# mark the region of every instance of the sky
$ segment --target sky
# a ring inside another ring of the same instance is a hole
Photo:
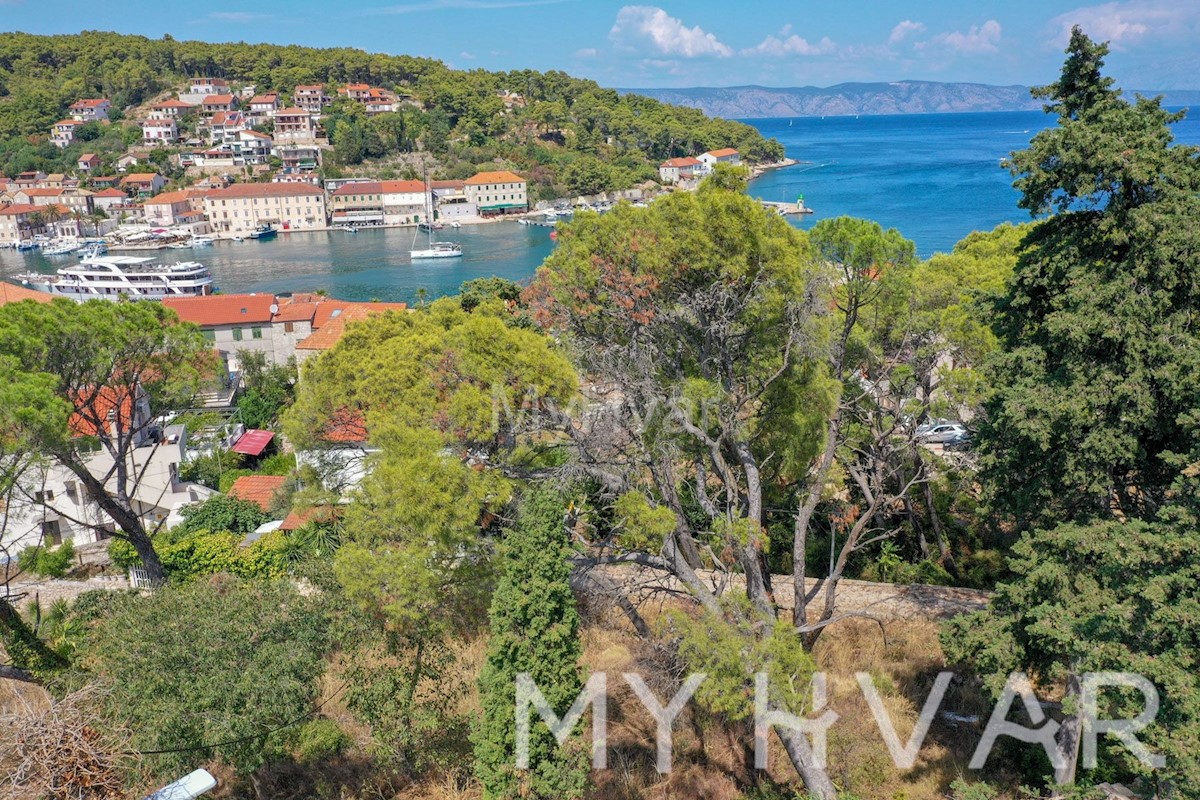
[[[1080,24],[1093,38],[1111,41],[1108,72],[1127,89],[1200,89],[1200,0],[1125,0],[1088,4],[1073,0],[799,0],[780,2],[697,0],[640,5],[594,0],[208,0],[202,3],[166,1],[0,0],[0,30],[36,33],[71,33],[86,29],[190,39],[356,47],[370,51],[436,57],[457,68],[561,70],[617,88],[759,85],[772,86],[824,86],[853,81],[929,80],[1031,85],[1048,83],[1056,77],[1071,25]]]

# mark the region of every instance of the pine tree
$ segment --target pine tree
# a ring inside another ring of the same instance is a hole
[[[477,775],[484,784],[485,797],[500,800],[519,797],[564,800],[581,797],[588,779],[586,753],[574,736],[560,748],[532,709],[529,771],[516,770],[515,693],[517,673],[528,672],[556,713],[562,718],[581,690],[579,617],[569,582],[568,548],[563,528],[562,499],[550,490],[538,488],[525,495],[516,527],[508,535],[501,554],[501,576],[490,607],[491,631],[487,659],[480,678],[483,716],[473,735]]]
[[[1053,214],[1035,225],[1022,244],[1016,273],[1000,306],[996,331],[1004,353],[993,363],[990,376],[994,391],[981,434],[983,477],[997,508],[1025,527],[1108,518],[1155,518],[1171,500],[1170,488],[1179,475],[1179,458],[1200,445],[1200,386],[1193,377],[1200,360],[1200,283],[1196,281],[1200,236],[1200,149],[1172,144],[1171,125],[1183,116],[1163,110],[1158,99],[1126,100],[1101,73],[1106,48],[1075,29],[1060,80],[1035,92],[1049,100],[1047,111],[1058,115],[1058,125],[1036,134],[1027,150],[1013,154],[1013,170],[1023,206],[1036,215]]]

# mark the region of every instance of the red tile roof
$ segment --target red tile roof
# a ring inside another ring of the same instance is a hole
[[[235,183],[225,188],[212,190],[206,195],[210,199],[231,199],[261,197],[290,196],[323,196],[323,190],[310,184],[276,183]]]
[[[98,107],[105,103],[111,102],[104,98],[94,98],[90,99],[81,99],[76,101],[70,108],[81,108]]]
[[[58,196],[62,194],[64,189],[60,188],[38,187],[33,187],[19,190],[28,197],[45,197]]]
[[[234,101],[234,96],[231,94],[212,94],[204,97],[201,105],[231,105]]]
[[[339,301],[329,301],[319,304],[313,324],[316,331],[296,344],[297,349],[322,351],[330,349],[336,345],[345,334],[346,325],[376,314],[391,311],[402,311],[407,309],[407,303],[343,303]]]
[[[171,192],[163,193],[156,196],[145,201],[145,205],[171,205],[184,202],[191,200],[194,194],[186,190],[178,190]]]
[[[276,117],[285,116],[312,116],[310,111],[297,107],[293,106],[278,110],[275,114]]]
[[[264,512],[269,510],[276,496],[284,486],[287,479],[283,476],[259,475],[246,475],[236,479],[230,487],[227,495],[257,504]]]
[[[435,180],[430,182],[431,188],[436,189],[461,189],[465,187],[465,181],[461,180]]]
[[[153,109],[167,109],[176,108],[189,109],[195,107],[191,104],[175,98],[171,98],[158,104],[151,105]]]
[[[122,191],[115,188],[109,187],[94,193],[94,197],[116,197],[125,198],[128,196]]]
[[[371,88],[368,84],[360,83],[352,83],[346,85],[343,89],[343,91],[359,91],[357,92],[367,91]]]
[[[493,171],[478,173],[465,181],[465,185],[477,185],[507,183],[525,183],[526,180],[509,171]]]
[[[738,154],[738,150],[731,148],[724,148],[708,152],[705,154],[716,157],[724,157]]]
[[[0,207],[0,216],[11,216],[31,213],[39,210],[44,207],[31,204],[11,204],[10,206]]]
[[[79,162],[89,162],[93,160],[99,160],[98,155],[91,153],[83,153],[79,158]]]
[[[673,158],[663,162],[660,166],[663,167],[673,167],[677,168],[690,166],[693,167],[700,165],[702,162],[695,158],[690,156],[686,157]]]
[[[389,180],[381,182],[381,188],[383,193],[418,193],[423,194],[426,190],[426,186],[422,181],[412,180]]]
[[[276,302],[272,294],[233,294],[183,298],[166,298],[162,302],[165,307],[173,309],[183,321],[194,323],[201,326],[233,325],[239,323],[265,323],[271,320],[271,306]]]
[[[268,93],[263,95],[254,95],[249,101],[250,105],[261,104],[273,104],[278,101],[278,93]]]
[[[28,300],[43,303],[51,302],[53,298],[49,293],[33,290],[5,282],[0,282],[0,305]]]
[[[70,401],[77,410],[73,413],[68,422],[69,429],[74,436],[92,437],[99,436],[101,431],[95,420],[100,420],[101,425],[106,425],[111,414],[115,422],[127,426],[131,422],[134,399],[125,387],[115,389],[104,385],[92,398],[90,389],[82,390]],[[86,416],[79,411],[86,412]]]
[[[342,443],[362,443],[367,441],[368,433],[364,418],[361,412],[353,409],[343,408],[332,415],[320,434],[320,438],[327,442]]]
[[[121,185],[143,183],[151,183],[155,178],[160,177],[157,173],[132,173],[122,178]]]
[[[281,322],[312,321],[315,316],[319,303],[315,302],[296,302],[293,298],[293,301],[282,306],[273,319],[274,322]]]
[[[358,194],[379,194],[381,191],[381,182],[375,181],[365,181],[361,182],[348,183],[341,186],[330,195],[336,197]]]
[[[317,91],[324,90],[324,84],[317,84],[315,85],[298,85],[295,87],[296,91]]]

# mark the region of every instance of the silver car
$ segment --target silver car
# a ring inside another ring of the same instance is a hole
[[[942,443],[964,437],[968,435],[966,428],[962,425],[957,423],[947,423],[934,426],[925,431],[922,431],[917,434],[917,440],[926,443]]]

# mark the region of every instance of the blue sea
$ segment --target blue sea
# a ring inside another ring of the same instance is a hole
[[[803,162],[794,167],[769,172],[752,184],[751,193],[763,199],[794,202],[801,196],[814,213],[797,223],[806,229],[820,219],[844,215],[873,219],[885,227],[894,227],[915,242],[920,256],[948,250],[971,231],[990,229],[1003,222],[1026,222],[1031,216],[1017,205],[1019,194],[1012,187],[1013,176],[1000,163],[1014,151],[1024,148],[1036,132],[1055,123],[1055,117],[1040,112],[1001,112],[993,113],[944,114],[743,120],[784,144],[788,157]],[[1173,126],[1177,142],[1200,145],[1200,114]]]
[[[1053,118],[1039,112],[1016,112],[746,120],[768,136],[777,138],[799,165],[769,172],[752,183],[750,193],[768,200],[795,201],[800,195],[815,214],[791,220],[804,228],[821,219],[842,215],[873,219],[915,241],[921,256],[947,250],[973,230],[1030,219],[1019,207],[1011,176],[999,163],[1013,151],[1024,147],[1036,132],[1054,122]],[[456,293],[462,282],[476,277],[496,275],[518,281],[528,279],[553,247],[548,230],[510,221],[439,232],[439,238],[460,242],[465,256],[460,259],[413,262],[408,257],[414,233],[406,229],[364,231],[353,235],[339,231],[285,234],[270,242],[223,243],[196,251],[159,251],[161,261],[197,259],[209,266],[224,292],[292,292],[322,290],[342,299],[415,302],[422,288],[430,298]],[[52,257],[0,249],[0,278],[26,271],[49,272],[75,262],[73,256]],[[1200,119],[1189,119],[1175,126],[1176,140],[1200,145]]]

